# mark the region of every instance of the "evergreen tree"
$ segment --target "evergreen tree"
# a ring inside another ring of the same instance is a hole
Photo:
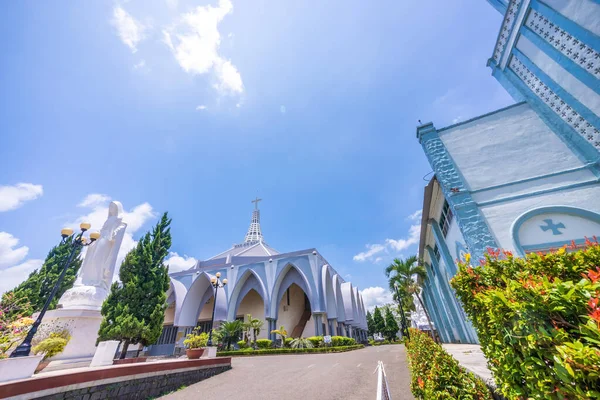
[[[373,318],[373,323],[374,333],[379,333],[384,334],[385,332],[385,322],[380,309],[376,306],[374,311]]]
[[[140,240],[135,248],[128,253],[120,268],[119,273],[120,282],[113,283],[109,296],[103,304],[101,312],[104,317],[99,330],[97,341],[116,340],[124,342],[120,358],[124,358],[130,343],[139,343],[146,346],[156,342],[162,331],[164,312],[166,305],[166,292],[169,287],[168,267],[162,264],[168,254],[171,244],[170,226],[171,221],[165,212],[157,225]]]
[[[14,293],[14,302],[25,305],[10,312],[15,315],[29,316],[41,310],[45,302],[57,281],[60,274],[72,250],[72,245],[73,237],[69,237],[65,242],[53,247],[48,254],[41,268],[30,273],[29,277],[15,288],[2,296],[2,304],[6,301],[8,293]],[[76,251],[74,258],[69,266],[59,289],[50,304],[49,309],[55,309],[60,298],[66,290],[70,289],[74,283],[82,262],[79,256],[81,252],[81,246]]]
[[[384,335],[387,339],[391,341],[396,339],[398,330],[399,332],[399,327],[394,316],[389,307],[385,311],[385,330]]]
[[[375,333],[375,327],[372,314],[371,315],[370,311],[367,311],[366,320],[367,318],[368,335],[371,336]]]

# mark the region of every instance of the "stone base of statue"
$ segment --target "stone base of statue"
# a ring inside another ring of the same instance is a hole
[[[45,372],[54,370],[89,366],[96,351],[96,342],[98,335],[98,331],[102,320],[102,316],[100,310],[82,309],[61,309],[49,310],[45,315],[42,323],[41,330],[43,325],[57,325],[67,327],[71,333],[71,338],[63,352],[51,358],[51,362],[44,370]]]

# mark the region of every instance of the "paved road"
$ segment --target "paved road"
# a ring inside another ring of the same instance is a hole
[[[410,374],[407,366],[406,353],[403,345],[387,345],[374,347],[344,353],[322,354],[282,355],[247,357],[232,357],[233,369],[163,397],[170,400],[181,399],[256,400],[297,400],[376,399],[377,374],[373,374],[379,359],[384,363],[393,400],[414,399],[410,392]]]

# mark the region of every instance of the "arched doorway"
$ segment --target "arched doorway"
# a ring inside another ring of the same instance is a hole
[[[305,292],[299,285],[292,283],[283,293],[280,299],[278,307],[278,312],[277,327],[284,326],[288,333],[289,337],[295,338],[313,336],[314,332],[314,325],[311,318],[311,304],[309,299]]]
[[[254,289],[250,289],[241,300],[236,312],[236,319],[242,320],[245,322],[249,322],[249,315],[253,319],[257,319],[263,321],[263,324],[257,337],[257,339],[267,339],[269,336],[268,324],[265,319],[265,303],[261,295]],[[253,333],[250,331],[250,336],[253,341],[254,338]]]

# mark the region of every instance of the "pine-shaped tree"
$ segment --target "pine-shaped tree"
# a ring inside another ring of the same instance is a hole
[[[385,316],[385,332],[384,334],[387,339],[391,341],[396,339],[399,327],[394,316],[389,307],[387,306]]]
[[[371,336],[375,333],[375,327],[372,314],[371,315],[370,311],[367,311],[366,320],[367,318],[368,335]]]
[[[13,310],[12,313],[24,316],[29,316],[33,313],[41,310],[45,302],[57,281],[60,274],[72,250],[72,245],[73,237],[69,237],[66,241],[52,248],[48,254],[41,268],[32,272],[28,278],[8,293],[13,293],[14,297],[13,301],[27,306],[20,309]],[[74,283],[82,262],[79,256],[82,248],[78,247],[74,257],[69,266],[59,289],[50,304],[49,309],[55,309],[61,296],[63,295],[65,291],[72,287]],[[3,294],[3,302],[6,297]]]
[[[103,304],[101,312],[104,317],[100,327],[98,341],[117,340],[124,342],[120,358],[125,358],[129,343],[139,343],[146,346],[155,342],[161,334],[166,304],[166,292],[169,287],[168,267],[162,264],[168,254],[171,244],[170,226],[171,221],[165,212],[157,225],[140,240],[135,248],[128,253],[120,268],[119,274],[120,282],[113,283],[109,296]]]
[[[379,333],[384,334],[385,330],[385,322],[380,309],[376,306],[374,311],[373,318],[373,323],[374,333]]]

